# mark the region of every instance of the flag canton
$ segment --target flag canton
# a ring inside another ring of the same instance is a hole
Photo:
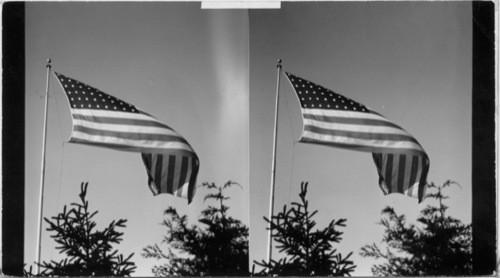
[[[285,72],[298,96],[302,108],[315,109],[339,110],[348,111],[369,112],[369,109],[365,106],[330,90],[314,83]]]
[[[139,113],[136,107],[117,98],[109,95],[97,89],[73,79],[67,77],[61,74],[55,73],[61,84],[65,92],[70,103],[70,107],[73,109],[85,109],[106,110],[126,112],[135,113]]]

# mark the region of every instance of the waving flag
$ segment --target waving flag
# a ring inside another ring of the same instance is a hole
[[[124,151],[141,152],[147,171],[149,185],[154,195],[161,193],[167,193],[192,200],[199,166],[199,162],[196,153],[185,139],[171,128],[130,104],[90,86],[55,72],[57,78],[63,89],[69,102],[73,126],[70,142],[104,147]]]
[[[379,184],[384,194],[399,193],[418,198],[421,202],[425,196],[426,180],[429,167],[429,160],[427,155],[416,139],[403,129],[386,118],[363,105],[319,85],[285,72],[287,77],[296,93],[301,105],[303,120],[303,131],[300,141],[307,143],[320,144],[352,150],[371,152],[379,175]]]

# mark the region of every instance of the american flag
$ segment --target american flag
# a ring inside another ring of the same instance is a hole
[[[429,168],[429,158],[417,140],[402,128],[365,106],[314,83],[285,72],[287,77],[296,93],[300,103],[303,119],[303,132],[299,142],[319,144],[360,151],[371,152],[379,175],[379,184],[384,194],[399,193],[414,197],[418,197],[421,202],[425,196],[426,179]]]
[[[69,102],[73,126],[70,142],[104,147],[124,151],[141,152],[148,176],[148,182],[153,194],[166,193],[185,198],[190,202],[194,196],[196,180],[199,166],[199,161],[197,155],[187,141],[171,128],[130,104],[83,83],[55,72],[56,77],[63,89]]]

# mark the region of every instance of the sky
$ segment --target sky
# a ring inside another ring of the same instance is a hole
[[[207,181],[221,185],[231,179],[242,186],[228,189],[230,215],[249,225],[249,86],[248,13],[244,10],[200,10],[200,3],[109,3],[27,2],[26,7],[26,93],[25,151],[27,155],[25,161],[25,262],[30,266],[36,259],[36,246],[45,89],[46,85],[46,59],[51,58],[53,70],[94,87],[134,105],[173,128],[187,140],[198,155],[200,162],[198,184]],[[174,206],[180,214],[188,214],[189,222],[194,224],[209,201],[202,202],[207,191],[199,188],[192,203],[188,205],[187,200],[164,194],[153,196],[147,185],[147,175],[140,154],[68,143],[72,125],[67,101],[55,77],[51,74],[50,81],[46,157],[46,172],[43,215],[47,217],[55,216],[67,205],[78,200],[81,182],[89,182],[88,197],[90,209],[99,211],[95,219],[101,228],[117,218],[127,219],[123,240],[117,247],[121,254],[135,253],[132,259],[137,265],[135,276],[151,276],[151,268],[157,261],[141,258],[141,249],[151,244],[160,243],[165,230],[159,225],[168,206]],[[60,259],[55,243],[49,236],[44,222],[42,240],[42,260]]]
[[[267,234],[263,216],[268,216],[270,191],[277,71],[276,66],[278,58],[283,60],[283,70],[323,86],[367,106],[401,126],[416,138],[427,152],[431,163],[427,181],[440,185],[450,178],[460,184],[445,191],[451,197],[447,202],[450,214],[466,223],[471,223],[471,150],[472,6],[470,2],[379,2],[283,3],[280,10],[250,10],[250,153],[250,261],[266,259]],[[397,212],[406,214],[409,222],[414,222],[421,209],[432,202],[426,201],[419,205],[417,199],[395,194],[384,196],[378,185],[378,175],[370,153],[352,151],[297,142],[303,129],[299,103],[284,74],[281,78],[276,159],[275,211],[281,211],[284,205],[297,200],[301,181],[309,181],[307,196],[311,210],[319,210],[315,218],[318,228],[325,227],[332,219],[347,218],[341,243],[334,246],[343,255],[353,252],[352,259],[357,266],[353,276],[370,276],[374,260],[359,256],[360,248],[366,244],[381,243],[384,228],[376,223],[381,220],[381,209],[391,205]],[[281,258],[278,251],[273,249],[273,259]]]
[[[43,122],[44,93],[46,78],[45,60],[51,57],[54,70],[135,105],[173,128],[189,142],[200,158],[199,183],[206,181],[221,184],[230,179],[243,185],[228,190],[230,214],[250,227],[250,260],[266,259],[267,232],[263,216],[267,216],[269,207],[277,71],[276,62],[281,57],[284,70],[333,90],[365,105],[403,127],[419,141],[431,159],[428,181],[441,184],[450,178],[461,185],[448,189],[450,214],[466,223],[471,222],[471,124],[472,8],[469,2],[284,2],[279,10],[200,10],[200,3],[72,3],[60,2],[42,3],[28,2],[26,6],[26,155],[25,261],[30,265],[35,259]],[[70,112],[61,89],[52,75],[50,86],[44,216],[54,216],[67,204],[77,201],[81,181],[89,181],[88,197],[91,209],[100,210],[95,220],[102,225],[119,218],[128,219],[123,242],[117,247],[123,255],[135,253],[133,260],[138,267],[134,275],[149,276],[155,261],[143,259],[139,254],[146,245],[160,242],[164,231],[160,225],[163,211],[169,206],[174,206],[194,223],[204,205],[204,190],[198,190],[193,203],[165,194],[153,197],[147,186],[147,175],[139,154],[66,143],[71,131]],[[383,196],[378,186],[378,176],[370,154],[307,144],[297,143],[301,133],[302,123],[298,101],[287,81],[281,77],[279,110],[275,202],[276,211],[297,198],[301,181],[309,181],[308,197],[311,209],[318,209],[318,227],[323,227],[333,219],[347,218],[343,239],[336,248],[344,255],[351,251],[356,265],[355,276],[369,276],[373,261],[359,256],[362,245],[381,242],[383,229],[378,223],[384,206],[392,206],[412,221],[427,204],[398,194]],[[59,259],[55,244],[43,227],[42,260]],[[280,257],[275,249],[272,258]]]

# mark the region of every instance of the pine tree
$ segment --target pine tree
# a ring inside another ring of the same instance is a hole
[[[443,202],[448,196],[443,195],[443,189],[455,183],[447,180],[442,186],[436,186],[432,183],[427,187],[434,192],[426,194],[426,200],[433,199],[438,200],[438,205],[429,205],[421,211],[421,215],[417,220],[422,228],[412,224],[407,224],[405,215],[399,215],[390,207],[386,207],[381,213],[387,216],[379,223],[385,227],[385,234],[382,241],[387,245],[385,253],[375,244],[363,246],[360,253],[363,257],[371,257],[385,261],[373,266],[372,271],[374,275],[383,276],[435,276],[444,275],[449,276],[472,275],[472,244],[471,225],[465,225],[459,220],[446,215],[448,207]]]
[[[222,186],[217,186],[213,183],[202,183],[203,187],[216,192],[205,195],[204,200],[212,199],[218,202],[216,206],[210,205],[201,212],[202,216],[198,221],[201,225],[188,227],[186,215],[180,216],[174,208],[170,207],[164,213],[166,217],[162,224],[168,231],[161,242],[168,246],[165,252],[158,244],[150,245],[143,249],[142,255],[147,258],[154,258],[164,263],[153,266],[152,272],[156,276],[248,276],[249,261],[248,248],[248,228],[238,220],[231,217],[227,214],[229,207],[223,202],[230,199],[222,193],[227,188],[238,183],[228,181]]]
[[[118,228],[124,228],[126,220],[120,219],[117,221],[113,221],[105,228],[101,231],[96,229],[96,222],[92,219],[99,211],[89,212],[89,204],[86,199],[88,183],[81,183],[81,192],[79,195],[81,203],[71,203],[72,208],[69,211],[65,205],[63,211],[56,216],[51,218],[53,221],[46,218],[43,219],[50,225],[47,231],[56,233],[51,236],[59,246],[55,248],[60,250],[60,253],[64,253],[67,257],[59,261],[53,261],[49,262],[43,261],[40,265],[41,273],[37,274],[32,274],[32,268],[24,273],[28,276],[130,276],[136,267],[134,263],[130,261],[133,253],[126,258],[117,254],[118,250],[113,250],[112,244],[117,244],[121,242],[123,233],[116,230]]]
[[[340,243],[343,232],[337,230],[338,227],[345,227],[346,219],[332,220],[328,226],[323,229],[317,229],[313,231],[317,223],[312,219],[318,211],[310,212],[306,198],[308,182],[301,184],[301,191],[299,195],[301,203],[294,202],[289,210],[285,204],[282,212],[272,216],[272,220],[263,217],[271,226],[273,240],[278,243],[277,247],[279,251],[285,253],[287,257],[269,262],[264,261],[260,262],[254,261],[255,263],[264,268],[256,275],[287,276],[350,276],[350,273],[354,270],[355,266],[349,258],[353,252],[344,257],[332,247],[332,243]]]

